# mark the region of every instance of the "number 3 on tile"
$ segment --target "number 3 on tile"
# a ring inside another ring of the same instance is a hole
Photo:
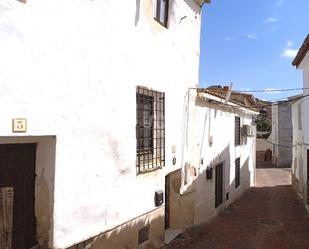
[[[17,118],[12,120],[12,132],[15,133],[22,132],[26,132],[27,130],[27,120],[23,118]]]

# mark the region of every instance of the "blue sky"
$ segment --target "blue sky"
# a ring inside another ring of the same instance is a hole
[[[264,1],[258,0],[212,0],[211,4],[204,4],[202,12],[201,45],[200,64],[200,87],[206,87],[212,85],[228,85],[233,81],[233,89],[237,90],[242,89],[271,89],[294,88],[302,87],[302,75],[300,70],[296,70],[291,64],[296,52],[309,32],[309,0],[268,0]],[[291,95],[294,95],[300,92],[292,92],[264,94],[266,93],[255,94],[258,98],[271,100],[278,99]]]

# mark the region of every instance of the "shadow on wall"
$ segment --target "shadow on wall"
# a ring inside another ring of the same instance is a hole
[[[142,249],[151,249],[160,248],[164,243],[164,206],[162,206],[157,209],[147,214],[141,216],[135,219],[117,227],[108,232],[104,232],[104,234],[92,238],[70,247],[67,249],[133,249],[137,248]]]
[[[136,0],[136,5],[135,20],[135,25],[136,27],[139,21],[140,15],[140,7],[141,3],[140,5],[140,0]]]
[[[194,203],[190,216],[193,216],[192,222],[189,225],[187,222],[183,228],[185,228],[208,221],[212,217],[217,214],[242,194],[244,190],[248,189],[250,186],[250,181],[252,172],[249,171],[249,156],[240,166],[239,177],[240,175],[239,186],[236,186],[235,176],[231,176],[231,169],[234,169],[235,162],[231,162],[230,145],[227,145],[223,150],[214,157],[204,170],[199,173],[194,174],[194,172],[199,172],[198,168],[194,171],[190,170],[185,173],[186,177],[193,178],[186,187],[186,191],[181,195],[183,200],[170,205],[177,205],[190,206],[190,203],[182,203],[184,199],[190,200]],[[173,212],[180,210],[176,213],[170,215],[179,218],[183,214],[181,206],[178,209],[174,207]],[[207,179],[207,169],[212,169],[212,177]],[[215,175],[220,173],[219,164],[223,165],[222,177]],[[177,226],[174,227],[178,229],[182,227]],[[216,171],[216,166],[219,169]],[[178,223],[180,219],[178,218]]]
[[[231,188],[235,188],[235,179],[229,185],[230,179],[230,162],[229,145],[224,150],[215,157],[209,165],[215,165],[224,161],[224,169],[226,172],[225,179],[226,185],[222,184],[222,204],[216,210],[215,205],[215,171],[212,179],[206,180],[206,170],[198,174],[192,182],[192,188],[184,194],[180,194],[181,171],[177,170],[169,174],[171,178],[170,187],[173,192],[170,196],[171,203],[169,203],[170,209],[170,228],[179,229],[188,228],[201,223],[205,222],[224,208],[225,206],[233,201],[239,193],[231,195],[227,203],[226,194]],[[98,236],[70,247],[68,249],[133,249],[137,248],[142,249],[151,249],[160,248],[164,243],[165,219],[165,206],[163,205],[154,211],[141,216],[110,231]],[[196,207],[195,196],[196,198],[197,189],[206,195],[205,202],[203,206]],[[245,176],[249,179],[248,160],[241,166],[241,179]],[[241,180],[241,184],[239,189],[244,189],[245,181]],[[190,171],[192,176],[195,173]]]
[[[184,0],[184,1],[190,9],[196,13],[200,13],[201,11],[200,5],[199,7],[196,2],[193,0]]]

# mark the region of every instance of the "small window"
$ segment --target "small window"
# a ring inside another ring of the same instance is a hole
[[[240,133],[241,135],[240,130],[240,117],[235,117],[235,146],[240,145]]]
[[[136,133],[137,141],[137,145],[136,149],[137,153],[136,164],[137,174],[143,173],[163,167],[165,163],[165,94],[161,92],[154,91],[146,89],[138,86],[136,95],[137,117]]]
[[[240,185],[240,158],[237,158],[235,161],[235,188],[238,188]]]
[[[156,21],[157,21],[162,25],[165,27],[167,27],[168,19],[168,14],[169,0],[155,0],[155,13],[154,17]]]

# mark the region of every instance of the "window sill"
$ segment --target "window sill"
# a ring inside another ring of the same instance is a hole
[[[168,25],[164,23],[161,22],[161,21],[154,17],[154,20],[158,23],[163,27],[166,29],[168,29]]]
[[[137,176],[142,175],[143,175],[154,172],[163,168],[165,166],[159,166],[161,167],[157,167],[150,169],[144,170],[136,173]]]

